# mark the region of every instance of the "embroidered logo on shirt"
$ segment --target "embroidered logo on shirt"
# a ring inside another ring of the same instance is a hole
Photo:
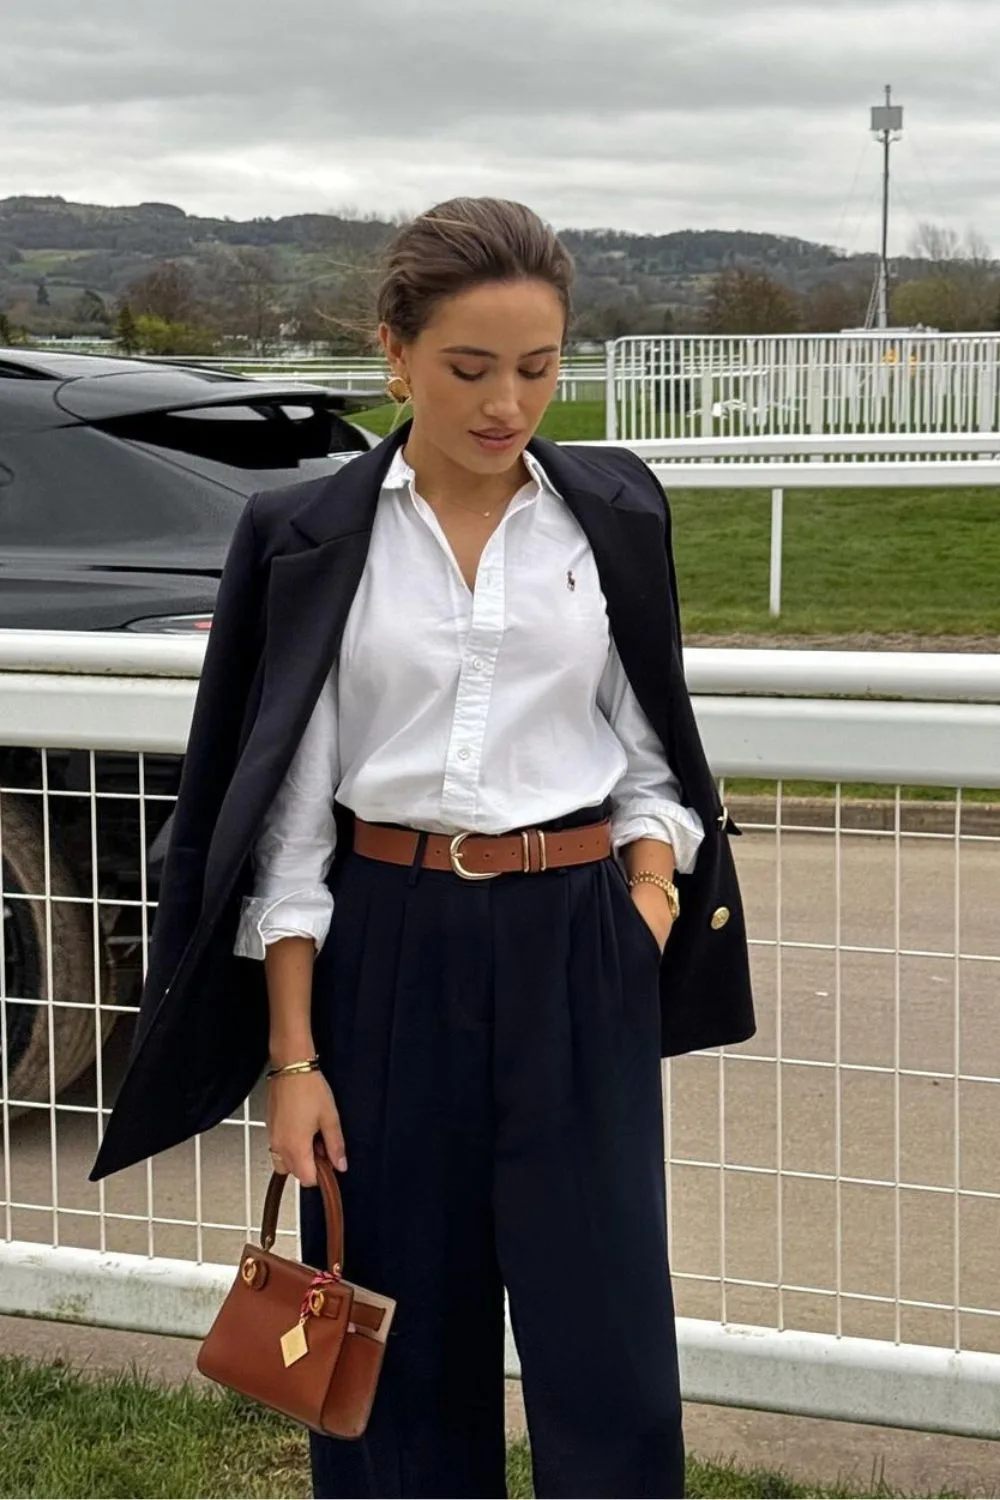
[[[576,581],[572,570],[567,570],[566,580],[567,578],[567,586],[570,591],[574,591],[576,586]]]

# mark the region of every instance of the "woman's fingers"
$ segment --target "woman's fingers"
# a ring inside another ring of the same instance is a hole
[[[277,1170],[292,1174],[305,1186],[317,1186],[316,1155],[325,1151],[336,1170],[343,1171],[347,1168],[346,1153],[340,1119],[332,1094],[324,1080],[321,1086],[321,1097],[317,1100],[313,1091],[314,1085],[310,1087],[311,1098],[307,1098],[305,1089],[275,1101],[272,1119],[271,1139],[272,1163]]]
[[[347,1163],[344,1139],[340,1124],[339,1117],[334,1111],[333,1120],[324,1124],[321,1128],[321,1134],[326,1153],[336,1169],[342,1172],[347,1170]]]

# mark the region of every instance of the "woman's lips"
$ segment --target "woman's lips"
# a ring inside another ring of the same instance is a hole
[[[488,451],[495,452],[505,451],[515,443],[519,435],[517,432],[506,432],[500,429],[472,431],[471,435],[481,447]]]

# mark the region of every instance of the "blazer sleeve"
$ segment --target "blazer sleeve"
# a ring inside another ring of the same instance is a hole
[[[261,555],[254,519],[255,495],[248,500],[234,530],[219,585],[198,686],[159,889],[134,1045],[140,1042],[150,1018],[196,924],[201,907],[205,860],[221,804],[235,766],[254,679],[261,656],[267,569]]]

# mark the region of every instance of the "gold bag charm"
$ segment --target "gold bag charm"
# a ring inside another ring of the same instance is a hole
[[[280,1340],[280,1345],[284,1364],[286,1368],[308,1353],[308,1347],[303,1319],[283,1334]]]
[[[298,1322],[281,1337],[280,1343],[284,1364],[286,1368],[308,1353],[308,1345],[305,1330],[305,1320],[311,1314],[318,1317],[323,1307],[325,1298],[322,1290],[312,1286],[303,1300],[303,1309]]]

